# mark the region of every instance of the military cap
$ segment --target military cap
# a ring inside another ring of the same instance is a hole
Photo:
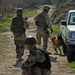
[[[38,42],[37,41],[33,36],[28,36],[25,40],[25,44],[34,45]]]
[[[23,9],[22,8],[18,8],[16,12],[17,13],[22,12],[23,14]]]
[[[50,7],[49,5],[44,5],[43,8],[43,10],[47,10],[51,8]]]

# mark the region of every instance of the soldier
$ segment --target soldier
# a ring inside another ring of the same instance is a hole
[[[48,13],[50,9],[51,8],[47,5],[46,4],[43,8],[43,12],[37,15],[34,19],[37,26],[37,30],[36,37],[38,41],[38,45],[42,44],[41,43],[41,39],[43,36],[43,46],[44,50],[47,50],[47,46],[49,35],[48,27],[51,31],[52,34],[53,31],[50,20]]]
[[[26,36],[25,31],[26,33],[26,28],[27,30],[29,26],[26,20],[27,19],[23,17],[23,9],[22,8],[18,8],[17,13],[16,11],[17,15],[17,16],[12,19],[12,23],[11,24],[10,29],[13,34],[14,38],[14,42],[16,46],[16,54],[17,52],[16,58],[20,60],[23,60],[22,55],[23,57],[25,46],[24,45],[20,45],[24,42]]]
[[[29,50],[29,54],[27,59],[25,59],[27,60],[23,62],[21,67],[22,71],[22,75],[50,75],[51,73],[51,65],[50,58],[48,54],[49,53],[45,53],[47,52],[43,50],[36,47],[36,44],[37,42],[35,38],[31,36],[30,36],[26,38],[24,43],[25,43],[27,50]]]

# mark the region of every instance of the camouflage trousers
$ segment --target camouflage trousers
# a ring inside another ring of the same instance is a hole
[[[17,59],[21,59],[24,54],[25,46],[24,44],[23,44],[26,37],[26,35],[24,34],[14,34],[14,41],[16,48],[16,53],[17,53],[16,57]]]
[[[41,40],[43,37],[43,49],[46,50],[47,50],[47,46],[48,42],[49,34],[46,33],[41,31],[37,30],[36,36],[38,43],[38,45],[41,45]]]
[[[43,69],[37,68],[39,67],[36,67],[32,68],[24,68],[26,69],[22,71],[22,75],[51,75],[51,70]]]

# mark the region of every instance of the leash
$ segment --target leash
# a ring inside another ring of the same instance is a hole
[[[49,35],[50,34],[48,39],[49,45],[50,43],[53,47],[51,40],[52,36],[50,35],[52,34],[50,30],[49,31]]]

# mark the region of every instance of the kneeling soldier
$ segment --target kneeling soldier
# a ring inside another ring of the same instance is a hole
[[[28,51],[29,49],[29,54],[27,59],[25,59],[27,60],[23,62],[21,67],[22,71],[22,75],[50,75],[51,73],[51,65],[50,58],[47,52],[42,49],[37,48],[36,46],[37,42],[35,38],[31,36],[27,37],[25,40],[25,44]]]

